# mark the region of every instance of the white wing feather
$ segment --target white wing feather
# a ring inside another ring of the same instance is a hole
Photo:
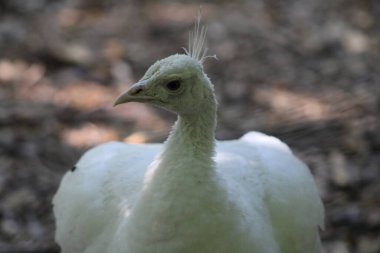
[[[294,156],[287,145],[276,138],[257,132],[250,132],[240,139],[250,144],[255,148],[258,153],[266,174],[264,182],[266,191],[265,202],[271,217],[272,224],[279,244],[283,252],[320,252],[319,228],[324,229],[324,209],[316,186],[312,176],[307,166]]]
[[[77,164],[74,172],[68,171],[62,181],[59,189],[53,200],[54,210],[56,218],[56,241],[65,249],[64,253],[85,252],[90,247],[106,247],[110,240],[110,235],[114,234],[121,221],[127,220],[128,213],[133,207],[142,189],[145,170],[160,150],[161,145],[131,145],[114,142],[96,146],[84,154]],[[103,244],[98,241],[105,240]]]

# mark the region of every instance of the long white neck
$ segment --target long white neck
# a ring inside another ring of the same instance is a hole
[[[214,135],[216,123],[216,102],[212,94],[211,97],[206,100],[207,104],[197,113],[189,115],[179,115],[177,121],[173,127],[173,129],[165,144],[165,148],[161,156],[162,160],[160,165],[165,166],[166,162],[174,161],[179,162],[179,159],[185,158],[194,165],[199,163],[211,165],[214,152],[215,139]]]
[[[205,104],[199,112],[199,113],[179,115],[167,140],[164,145],[164,149],[152,167],[153,172],[149,184],[154,188],[159,188],[164,191],[182,191],[186,194],[186,185],[194,183],[190,179],[200,179],[209,176],[213,173],[215,168],[213,159],[214,155],[216,118],[216,103],[213,95],[210,91],[210,97],[205,100]],[[165,184],[164,190],[160,185]]]
[[[212,91],[199,111],[200,112],[190,115],[180,115],[168,139],[164,145],[164,150],[152,164],[145,176],[143,192],[132,215],[130,235],[138,240],[159,240],[175,236],[179,233],[186,233],[197,230],[188,229],[193,226],[198,226],[191,217],[200,217],[204,214],[198,214],[203,210],[199,208],[204,203],[217,202],[217,187],[214,181],[215,164],[213,160],[215,143],[214,134],[216,123],[216,102]],[[212,208],[217,208],[217,204],[211,204]],[[187,224],[191,221],[195,224]]]

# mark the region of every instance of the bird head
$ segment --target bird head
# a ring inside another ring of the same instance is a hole
[[[207,50],[204,46],[207,31],[207,27],[200,25],[201,15],[201,10],[199,10],[197,22],[195,23],[194,30],[190,32],[188,49],[184,49],[187,54],[179,54],[173,55],[158,61],[149,68],[141,80],[132,86],[115,101],[114,105],[131,102],[140,102],[152,104],[163,108],[181,115],[197,114],[208,110],[214,112],[216,108],[216,102],[214,96],[213,86],[207,76],[203,71],[203,63],[208,57],[215,58],[217,56],[207,56]]]
[[[134,84],[124,93],[118,97],[114,104],[115,105],[131,102],[138,102],[147,103],[158,106],[181,115],[196,113],[200,112],[208,104],[215,103],[213,92],[213,86],[203,71],[202,62],[199,61],[187,55],[181,54],[176,54],[158,61],[150,67],[140,81]]]

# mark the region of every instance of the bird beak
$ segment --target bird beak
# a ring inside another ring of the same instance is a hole
[[[128,90],[119,96],[114,103],[114,107],[120,104],[131,102],[144,102],[144,101],[149,99],[151,97],[146,96],[145,92],[146,90],[147,82],[146,80],[142,80],[132,85],[129,90]]]

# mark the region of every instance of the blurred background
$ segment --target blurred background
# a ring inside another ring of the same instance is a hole
[[[216,54],[219,60],[208,59],[204,67],[215,86],[219,102],[219,121],[216,135],[218,139],[234,139],[251,130],[258,130],[281,138],[309,165],[316,179],[326,207],[326,228],[322,235],[326,253],[380,253],[380,24],[380,2],[376,0],[337,0],[325,1],[303,0],[168,1],[136,0],[1,0],[0,5],[0,253],[56,253],[60,251],[54,243],[54,223],[51,200],[63,175],[87,149],[104,142],[115,140],[133,143],[158,142],[164,141],[176,117],[162,110],[136,103],[112,108],[114,98],[142,76],[146,69],[157,60],[172,54],[183,52],[200,4],[203,10],[203,21],[208,24],[208,46],[210,54]]]

